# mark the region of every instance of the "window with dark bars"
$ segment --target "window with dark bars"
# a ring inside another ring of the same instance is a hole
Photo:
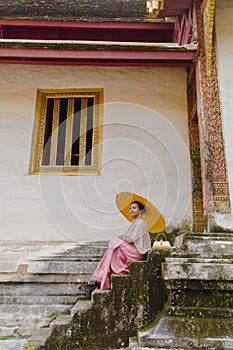
[[[93,98],[72,98],[74,99],[63,98],[57,99],[53,98],[49,98],[47,104],[45,128],[44,147],[42,165],[46,166],[51,165],[63,166],[64,165],[80,165],[80,161],[83,161],[83,165],[91,165],[92,157],[93,118]],[[85,141],[84,159],[81,159],[80,155],[80,145],[81,121],[84,125],[84,129],[82,132],[82,136]],[[71,119],[70,124],[70,140],[68,140],[68,147],[66,150],[66,140],[68,132],[68,119]],[[84,104],[86,109],[84,119],[82,122],[82,104]],[[52,159],[54,153],[55,155],[54,159]],[[81,103],[83,99],[85,103]]]
[[[97,88],[84,91],[78,89],[74,90],[38,90],[37,113],[31,171],[32,174],[55,174],[62,170],[63,174],[74,175],[80,172],[86,172],[92,174],[99,174],[100,168],[100,159],[102,139],[102,117],[103,89]]]

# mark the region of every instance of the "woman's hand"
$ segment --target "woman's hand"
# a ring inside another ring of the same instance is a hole
[[[127,243],[133,243],[133,240],[128,238],[124,235],[121,235],[118,237]]]

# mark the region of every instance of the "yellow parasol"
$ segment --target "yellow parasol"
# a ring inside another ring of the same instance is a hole
[[[145,221],[147,224],[148,228],[148,232],[155,233],[157,233],[163,231],[165,226],[165,221],[163,217],[159,211],[153,204],[143,197],[133,193],[127,192],[120,192],[116,197],[116,202],[117,206],[120,211],[125,217],[127,219],[132,222],[134,220],[130,215],[130,206],[132,202],[137,201],[141,202],[145,207],[145,211],[142,215],[142,217]]]

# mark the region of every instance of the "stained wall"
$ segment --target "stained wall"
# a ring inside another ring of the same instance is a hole
[[[22,240],[105,240],[126,230],[128,223],[119,213],[115,204],[115,195],[122,191],[136,192],[149,198],[164,215],[168,232],[173,228],[192,224],[191,198],[191,170],[190,166],[186,88],[186,70],[178,68],[96,67],[34,66],[21,65],[0,65],[1,84],[0,89],[1,144],[0,151],[0,181],[1,203],[0,218],[1,222],[0,239]],[[35,119],[37,90],[48,88],[83,88],[100,87],[104,88],[104,116],[101,175],[97,176],[38,176],[29,174]]]

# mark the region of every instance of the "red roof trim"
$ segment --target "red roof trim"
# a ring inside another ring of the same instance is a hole
[[[0,19],[0,26],[16,26],[33,27],[56,28],[65,28],[69,29],[82,28],[105,29],[113,28],[114,29],[150,29],[172,30],[174,27],[174,23],[164,22],[133,22],[85,22],[63,21],[29,20],[5,19]]]
[[[40,49],[16,48],[0,48],[0,63],[31,64],[74,65],[99,66],[97,65],[113,66],[117,65],[124,66],[182,66],[189,67],[191,66],[195,56],[195,51],[158,51],[160,50],[146,52],[138,51],[127,51],[95,50],[70,50]]]
[[[168,50],[144,51],[132,51],[102,50],[67,50],[45,49],[11,48],[0,48],[0,57],[14,57],[23,58],[27,57],[40,58],[52,58],[75,59],[84,59],[88,58],[95,59],[122,59],[126,60],[131,59],[148,59],[185,60],[189,60],[194,58],[195,51],[177,51],[173,50],[167,51]]]
[[[57,60],[37,59],[17,59],[12,58],[8,59],[0,59],[0,64],[14,64],[19,65],[17,64],[34,65],[48,65],[71,66],[106,66],[110,67],[114,66],[141,67],[171,67],[188,68],[192,67],[192,64],[189,60],[185,61],[176,60],[178,61],[153,60],[149,61],[150,60],[139,60],[141,61],[133,60],[126,61],[120,60],[71,60],[67,61],[61,60],[55,59]]]

